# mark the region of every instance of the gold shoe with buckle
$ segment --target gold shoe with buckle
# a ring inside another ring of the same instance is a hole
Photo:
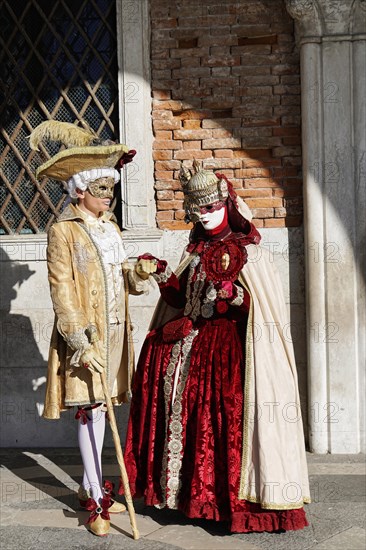
[[[110,499],[103,498],[100,505],[96,503],[94,499],[90,498],[87,502],[85,508],[91,512],[86,525],[93,534],[97,536],[104,536],[108,535],[110,528],[110,518],[108,510],[110,503]]]
[[[110,499],[111,505],[108,510],[108,512],[113,514],[125,512],[127,507],[123,504],[113,499],[114,495],[113,488],[114,490],[114,484],[112,483],[108,480],[106,480],[103,487],[103,490],[105,497]]]

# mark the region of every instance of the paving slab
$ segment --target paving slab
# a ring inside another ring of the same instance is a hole
[[[85,511],[76,511],[65,509],[55,509],[51,510],[44,509],[40,510],[19,510],[13,516],[9,513],[2,520],[2,525],[13,526],[17,525],[39,527],[41,521],[44,526],[51,528],[80,529],[81,526],[86,529],[85,525],[89,516],[89,512]],[[126,512],[122,514],[115,514],[111,515],[111,521],[110,534],[122,534],[126,536],[131,536],[132,532],[130,524],[129,516]],[[138,528],[141,538],[160,530],[161,526],[149,517],[138,515]]]
[[[366,530],[358,527],[352,527],[349,529],[345,530],[321,543],[314,546],[311,550],[365,550],[366,546]]]
[[[6,546],[1,546],[1,550],[48,550],[52,549],[73,550],[166,550],[179,550],[176,546],[158,543],[142,539],[136,540],[118,535],[110,535],[107,537],[97,537],[87,531],[80,532],[75,537],[75,531],[72,529],[46,527],[42,529],[36,528],[23,527],[15,532],[14,528],[7,527]],[[9,530],[13,529],[13,533]]]
[[[35,545],[39,536],[42,531],[42,527],[34,528],[30,528],[19,525],[17,526],[0,527],[0,548],[3,550],[29,550],[35,548]]]
[[[308,465],[312,464],[323,463],[331,464],[334,463],[340,464],[353,463],[365,463],[365,459],[366,457],[364,453],[350,454],[315,454],[308,452],[306,453]]]
[[[317,503],[311,504],[308,508],[308,520],[312,528],[314,535],[314,541],[320,543],[329,539],[344,530],[349,529],[354,526],[364,529],[366,528],[366,516],[364,503],[344,502],[340,502],[337,507],[329,507],[323,503]],[[345,547],[344,550],[352,550],[352,547]]]
[[[292,531],[277,533],[255,533],[235,535],[235,537],[241,540],[250,542],[258,547],[262,550],[307,550],[313,546],[314,542],[316,542],[312,526],[310,526],[298,531]]]
[[[110,536],[103,538],[96,537],[86,530],[85,523],[89,513],[79,509],[76,492],[82,476],[81,460],[78,449],[0,449],[1,503],[1,550],[65,550],[92,550],[96,548],[102,550],[132,549],[137,550],[220,550],[334,550],[357,550],[366,546],[359,546],[365,539],[365,455],[308,455],[311,491],[313,501],[306,509],[310,526],[300,531],[279,533],[230,534],[226,523],[201,520],[191,520],[177,511],[145,506],[141,498],[134,501],[138,526],[141,537],[137,542],[132,539],[128,513],[113,515]],[[117,484],[119,474],[113,449],[105,449],[103,453],[104,475]]]
[[[363,462],[358,462],[354,463],[313,463],[308,464],[308,472],[309,476],[316,475],[366,475],[366,464]]]
[[[317,503],[321,502],[327,504],[329,508],[335,507],[340,502],[366,502],[366,484],[363,482],[364,476],[349,474],[351,475],[333,475],[309,476],[310,487],[312,502]]]
[[[260,547],[245,541],[236,539],[234,536],[216,536],[211,534],[202,528],[195,525],[171,525],[160,529],[146,537],[147,540],[153,540],[175,545],[180,548],[186,550],[219,550],[223,549],[228,550],[260,550]]]

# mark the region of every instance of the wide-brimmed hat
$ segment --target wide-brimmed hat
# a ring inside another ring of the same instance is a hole
[[[50,141],[59,142],[68,148],[59,152],[36,169],[36,177],[47,176],[54,179],[66,181],[73,177],[77,173],[99,168],[114,168],[124,156],[125,162],[129,162],[132,158],[135,151],[129,151],[129,148],[123,144],[104,143],[90,130],[79,127],[74,124],[57,121],[45,121],[35,128],[30,135],[30,148],[37,151],[40,143]],[[121,162],[120,166],[125,163]]]
[[[129,149],[126,145],[119,144],[117,145],[97,146],[77,147],[63,150],[43,164],[36,170],[36,177],[47,176],[54,179],[66,181],[77,173],[98,168],[114,168],[124,153],[128,153]]]

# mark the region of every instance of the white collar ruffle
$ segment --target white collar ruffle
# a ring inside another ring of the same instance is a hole
[[[121,237],[119,233],[112,222],[102,217],[96,218],[90,215],[84,214],[85,223],[94,240],[99,248],[104,262],[108,264],[117,265],[123,263],[127,256]]]

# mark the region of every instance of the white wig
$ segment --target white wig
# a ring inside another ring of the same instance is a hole
[[[77,188],[83,191],[87,190],[89,183],[98,179],[108,177],[113,177],[115,184],[120,180],[120,176],[119,172],[112,168],[98,168],[96,169],[86,170],[78,173],[71,177],[67,182],[67,186],[68,192],[71,198],[75,199],[77,198],[76,189]]]

